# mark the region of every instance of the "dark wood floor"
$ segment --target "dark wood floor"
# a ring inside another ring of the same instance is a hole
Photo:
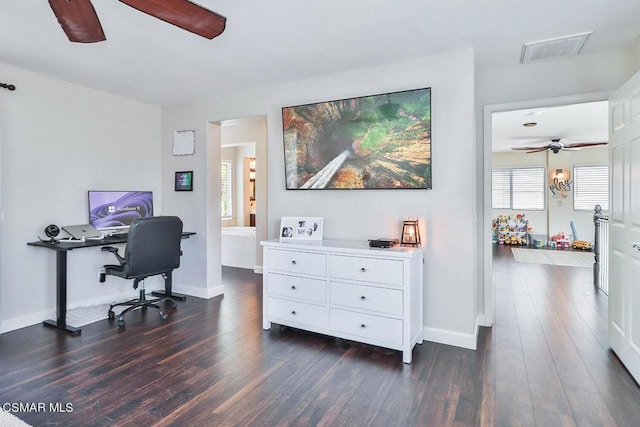
[[[415,347],[412,365],[402,364],[402,353],[276,326],[268,333],[261,329],[261,277],[247,270],[224,268],[225,296],[207,300],[189,298],[163,323],[154,312],[130,314],[124,331],[108,320],[85,326],[80,337],[71,337],[37,325],[0,336],[0,402],[5,403],[50,403],[71,404],[73,412],[22,412],[14,415],[35,426],[83,426],[174,425],[223,426],[240,425],[425,426],[532,425],[543,426],[571,425],[640,426],[640,389],[606,345],[606,297],[591,287],[591,269],[515,263],[508,247],[496,247],[494,270],[496,289],[496,326],[482,329],[477,352],[428,342]]]

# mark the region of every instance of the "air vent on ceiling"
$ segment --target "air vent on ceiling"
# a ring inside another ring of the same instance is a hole
[[[522,50],[521,59],[520,63],[525,63],[538,60],[555,57],[575,55],[580,53],[589,36],[592,32],[591,31],[572,35],[534,42],[525,43]]]

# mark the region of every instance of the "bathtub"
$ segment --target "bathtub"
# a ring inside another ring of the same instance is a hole
[[[253,270],[256,264],[256,231],[255,227],[223,227],[221,230],[221,255],[222,265],[241,268],[251,269]]]

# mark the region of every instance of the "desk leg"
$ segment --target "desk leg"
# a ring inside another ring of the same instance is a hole
[[[56,265],[57,313],[57,317],[56,321],[50,320],[45,320],[43,323],[44,326],[56,328],[69,333],[74,336],[80,335],[81,329],[76,327],[70,326],[66,324],[67,287],[67,250],[62,250],[60,251],[56,251]]]
[[[162,297],[166,297],[171,298],[175,300],[182,301],[186,301],[186,295],[172,293],[172,272],[168,272],[165,276],[165,291],[152,291],[152,296]]]

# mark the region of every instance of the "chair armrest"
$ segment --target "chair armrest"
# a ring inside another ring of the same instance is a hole
[[[103,246],[105,247],[101,247],[101,251],[110,252],[114,254],[120,264],[121,265],[125,264],[126,260],[118,253],[118,249],[114,247],[108,246]]]

